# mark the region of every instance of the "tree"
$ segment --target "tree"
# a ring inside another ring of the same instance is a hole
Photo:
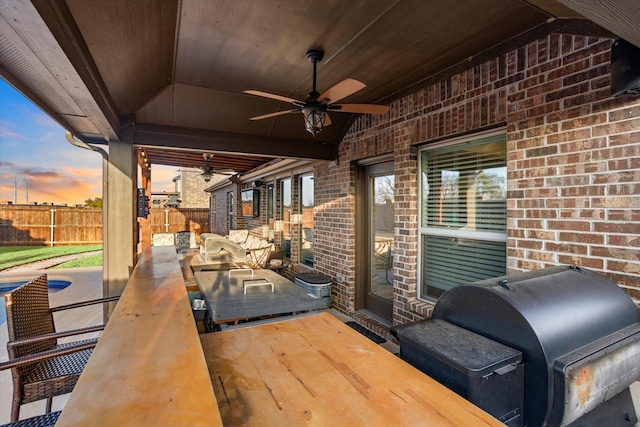
[[[98,208],[102,208],[102,198],[98,197],[97,197],[93,199],[89,199],[85,200],[85,205],[89,207]]]

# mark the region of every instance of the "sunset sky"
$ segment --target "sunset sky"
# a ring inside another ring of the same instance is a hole
[[[0,203],[14,202],[14,188],[17,188],[17,204],[27,203],[27,187],[28,186],[28,203],[83,204],[85,200],[102,196],[102,157],[97,153],[73,146],[65,139],[65,130],[47,115],[0,78]],[[152,166],[152,191],[174,191],[173,177],[178,174],[176,167]]]

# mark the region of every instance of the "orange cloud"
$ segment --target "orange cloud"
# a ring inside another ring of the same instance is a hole
[[[83,204],[85,200],[97,197],[102,197],[101,188],[101,180],[89,179],[80,179],[76,176],[63,174],[51,170],[47,171],[31,171],[27,173],[20,173],[15,188],[17,192],[17,204],[28,203],[32,204],[36,202],[40,204],[45,203],[66,204],[70,205]],[[0,189],[0,198],[1,202],[14,201],[14,180],[13,175],[3,174]]]

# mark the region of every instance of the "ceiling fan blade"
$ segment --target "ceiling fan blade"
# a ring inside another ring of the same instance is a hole
[[[278,116],[292,113],[296,113],[300,111],[297,109],[293,109],[291,110],[281,111],[267,114],[250,118],[250,120],[260,120],[264,119]]]
[[[318,100],[321,101],[327,99],[329,104],[336,102],[362,89],[367,86],[365,84],[355,79],[348,78],[338,83],[319,96]]]
[[[300,101],[296,100],[295,99],[283,96],[255,90],[245,90],[244,93],[267,98],[273,99],[294,104],[304,104]]]
[[[330,111],[334,111],[350,113],[379,114],[386,114],[389,110],[389,106],[372,104],[342,104],[340,105],[330,105],[329,108]]]

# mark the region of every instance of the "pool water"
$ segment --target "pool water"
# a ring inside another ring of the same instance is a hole
[[[3,294],[7,293],[19,287],[28,282],[29,281],[16,281],[14,282],[4,282],[0,283],[0,324],[6,322],[6,313]],[[48,285],[49,295],[63,289],[67,288],[71,283],[70,281],[60,280],[48,280]]]

